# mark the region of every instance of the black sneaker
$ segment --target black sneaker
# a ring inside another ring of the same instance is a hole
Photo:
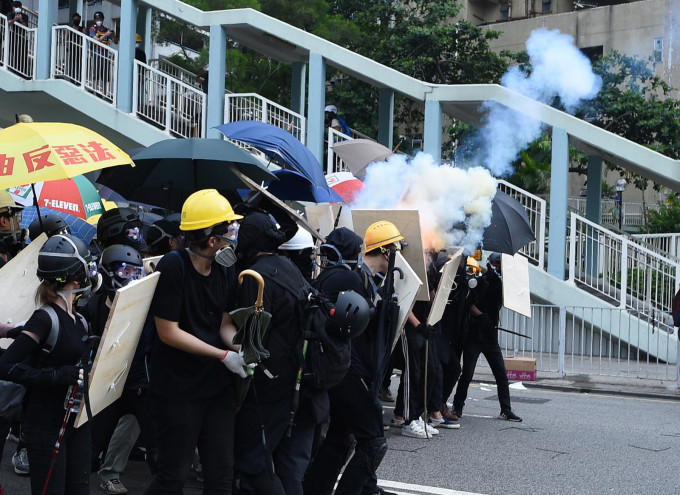
[[[459,418],[463,417],[462,407],[460,408],[458,408],[454,406],[453,410],[452,408],[453,414],[454,414]]]
[[[505,410],[507,411],[502,411],[499,416],[499,418],[504,420],[516,422],[522,422],[521,418],[515,414],[514,414],[512,410]]]

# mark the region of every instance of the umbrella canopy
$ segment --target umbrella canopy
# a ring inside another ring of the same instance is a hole
[[[390,149],[379,143],[366,139],[352,139],[338,142],[333,145],[332,148],[336,154],[340,157],[353,175],[359,177],[363,176],[368,165],[373,162],[384,162],[394,154]]]
[[[88,245],[96,233],[96,225],[93,225],[80,218],[68,214],[61,211],[54,210],[47,208],[40,208],[40,214],[43,218],[46,215],[55,215],[63,219],[69,227],[73,235],[81,239]],[[38,217],[36,206],[27,206],[22,212],[22,219],[20,224],[21,228],[28,228],[33,221]]]
[[[78,176],[71,179],[65,179],[36,183],[33,188],[29,185],[13,187],[7,189],[17,203],[26,206],[35,204],[34,189],[37,196],[37,203],[40,208],[48,208],[68,214],[86,220],[91,217],[103,213],[104,209],[101,199],[94,185],[85,176]]]
[[[273,172],[278,179],[278,181],[270,183],[268,189],[273,195],[282,200],[303,201],[318,203],[331,202],[344,202],[343,198],[331,189],[323,188],[313,185],[305,176],[294,170],[281,169]]]
[[[350,172],[339,172],[334,174],[330,174],[326,176],[326,181],[333,191],[339,195],[345,203],[352,203],[363,187],[363,182],[355,177]]]
[[[527,244],[536,240],[529,219],[523,206],[516,199],[498,190],[492,202],[492,213],[491,224],[485,229],[483,237],[483,246],[485,250],[494,251],[513,255]]]
[[[290,133],[278,127],[258,121],[237,121],[215,127],[227,137],[248,144],[261,151],[271,158],[297,171],[307,178],[314,185],[323,189],[329,189],[325,181],[322,167],[312,152]]]
[[[38,182],[55,180],[73,177],[89,172],[112,166],[133,163],[129,156],[107,139],[95,132],[81,126],[65,123],[19,123],[0,131],[0,189]]]
[[[158,142],[140,151],[134,155],[136,167],[112,169],[103,171],[97,182],[112,189],[130,201],[144,203],[179,211],[185,199],[195,191],[208,188],[223,190],[235,189],[244,185],[238,174],[233,173],[234,169],[257,182],[275,180],[275,176],[260,164],[256,158],[232,143],[219,139],[188,138],[190,139],[169,139]]]

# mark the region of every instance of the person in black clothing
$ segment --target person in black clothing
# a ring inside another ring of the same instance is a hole
[[[143,243],[143,224],[138,215],[132,208],[121,207],[123,208],[113,208],[104,212],[99,219],[97,223],[97,240],[102,247],[107,247],[116,244],[123,244],[134,248],[139,251],[142,251]]]
[[[136,35],[135,52],[135,60],[139,61],[145,64],[147,63],[147,59],[146,54],[142,46],[142,39],[141,35],[137,33]]]
[[[20,226],[22,215],[23,206],[17,205],[10,194],[4,190],[0,190],[0,267],[2,266],[17,254],[25,245],[25,233]]]
[[[93,419],[92,434],[92,447],[93,459],[98,459],[101,453],[106,451],[119,419],[129,413],[135,416],[140,426],[142,438],[147,451],[147,460],[152,472],[156,471],[157,456],[156,439],[156,431],[147,399],[148,395],[148,356],[155,331],[152,317],[148,317],[143,330],[120,398],[103,410]],[[99,271],[103,278],[102,291],[88,300],[83,313],[90,324],[92,333],[99,336],[103,334],[116,291],[133,281],[140,279],[145,275],[141,255],[133,248],[119,244],[105,248],[99,261]],[[101,473],[103,490],[108,491],[107,482],[120,486],[119,473]]]
[[[300,271],[307,281],[311,281],[314,269],[314,250],[315,244],[312,235],[305,228],[299,227],[296,234],[288,241],[278,247],[277,252],[291,260]]]
[[[301,355],[302,327],[296,305],[298,300],[295,294],[307,283],[300,272],[290,260],[275,253],[276,249],[293,235],[295,230],[282,228],[273,216],[256,210],[246,216],[240,226],[237,249],[243,267],[251,269],[261,274],[265,281],[264,294],[264,308],[272,317],[263,340],[263,346],[270,354],[255,371],[252,382],[236,420],[236,471],[241,494],[274,495],[302,495],[301,481],[309,461],[317,418],[313,417],[311,408],[305,407],[304,397],[295,416],[295,425],[287,437],[288,423]],[[258,283],[251,277],[245,277],[238,292],[238,307],[250,307],[257,298]]]
[[[473,291],[474,301],[470,308],[471,321],[469,334],[464,345],[463,356],[463,370],[453,401],[454,413],[461,418],[469,386],[472,380],[479,355],[481,352],[488,362],[496,381],[498,397],[501,409],[499,418],[517,422],[523,421],[512,410],[510,401],[509,384],[502,354],[498,341],[499,312],[503,305],[502,284],[501,255],[493,252],[487,259],[487,272],[480,278],[477,288]]]
[[[229,202],[214,189],[195,191],[185,202],[182,209],[180,229],[185,232],[188,248],[166,254],[156,266],[161,273],[150,311],[154,316],[158,335],[152,350],[153,360],[150,376],[150,400],[158,427],[159,469],[146,494],[182,494],[196,445],[201,456],[204,476],[204,494],[228,494],[232,493],[234,421],[236,409],[233,373],[247,377],[243,359],[232,343],[236,330],[229,313],[235,306],[237,280],[233,267],[225,267],[217,262],[224,250],[230,250],[229,226],[242,217],[235,214]]]
[[[175,221],[171,221],[166,219],[160,219],[155,222],[147,229],[145,237],[146,243],[152,256],[164,255],[173,250],[181,248],[183,240],[183,234],[179,227],[179,223]]]
[[[377,486],[377,470],[387,450],[382,421],[382,406],[377,397],[377,387],[373,386],[376,365],[374,351],[376,338],[382,329],[378,328],[377,311],[366,329],[361,335],[352,339],[350,370],[341,384],[329,391],[331,406],[331,421],[327,435],[306,474],[304,482],[305,495],[329,495],[355,441],[354,454],[347,465],[335,491],[335,495],[370,495],[388,493]],[[398,243],[403,238],[394,225],[388,222],[380,222],[369,227],[366,234],[367,249],[362,266],[356,271],[349,270],[346,261],[357,259],[363,239],[346,228],[335,229],[326,239],[327,246],[322,247],[322,256],[334,262],[328,263],[316,281],[317,287],[330,297],[344,290],[352,290],[363,296],[372,308],[378,295],[374,276],[387,273],[390,250],[399,248]]]
[[[13,343],[0,358],[0,378],[18,382],[27,387],[22,424],[22,430],[30,456],[31,494],[40,495],[47,476],[53,449],[64,418],[67,389],[84,378],[83,357],[86,347],[84,338],[89,334],[85,322],[75,311],[75,299],[91,288],[91,280],[96,274],[96,268],[84,243],[78,238],[68,235],[56,235],[47,240],[39,252],[37,276],[42,281],[36,293],[36,303],[50,307],[35,311]],[[76,416],[72,413],[49,482],[47,494],[89,495],[90,459],[90,422],[76,429],[72,427]],[[54,311],[58,320],[58,329],[54,329],[48,311]]]

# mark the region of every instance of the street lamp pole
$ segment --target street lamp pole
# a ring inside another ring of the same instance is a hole
[[[625,179],[622,178],[617,180],[616,185],[616,190],[618,194],[619,210],[618,220],[618,224],[619,230],[622,230],[623,218],[623,192],[625,188],[626,183]]]

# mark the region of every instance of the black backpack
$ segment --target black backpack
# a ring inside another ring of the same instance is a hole
[[[329,333],[326,328],[333,307],[332,303],[313,287],[291,263],[290,273],[281,271],[269,273],[267,269],[259,269],[256,262],[251,268],[261,274],[265,279],[267,283],[274,283],[293,295],[296,300],[296,309],[298,325],[302,329],[300,350],[300,357],[303,371],[302,382],[309,387],[316,390],[327,390],[339,384],[345,377],[349,369],[351,361],[351,347],[349,335],[344,336]]]

